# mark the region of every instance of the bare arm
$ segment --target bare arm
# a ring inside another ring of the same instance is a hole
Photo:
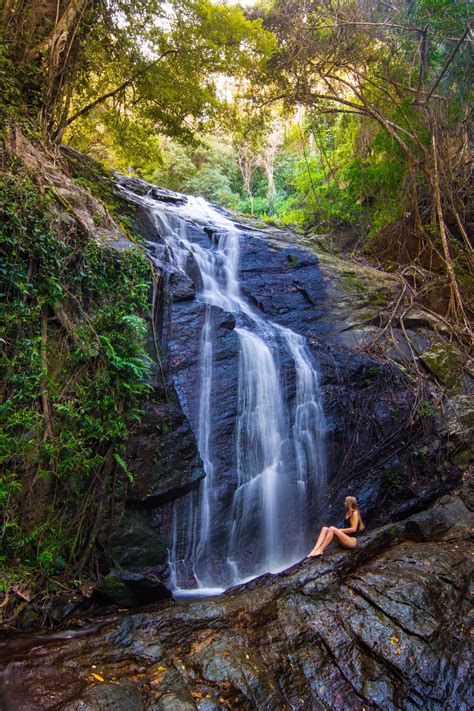
[[[359,517],[358,512],[354,511],[350,519],[351,526],[349,528],[345,528],[339,529],[341,531],[345,533],[353,533],[357,532],[359,524]]]

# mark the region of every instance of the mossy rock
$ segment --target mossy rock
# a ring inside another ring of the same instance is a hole
[[[132,509],[126,512],[113,534],[111,540],[112,556],[114,561],[120,568],[132,571],[163,565],[167,559],[167,548],[151,525],[146,514]]]
[[[118,570],[111,570],[99,583],[95,589],[95,594],[100,598],[108,602],[125,607],[132,607],[154,603],[171,597],[171,592],[163,582],[156,575],[142,575],[138,573],[127,572]]]
[[[462,449],[454,454],[451,459],[452,459],[453,463],[463,471],[467,470],[471,463],[472,459],[472,447],[467,447]]]
[[[435,376],[438,381],[451,389],[455,388],[458,384],[461,371],[462,358],[458,349],[453,344],[438,343],[431,348],[423,352],[420,356],[420,358],[429,371]]]
[[[40,614],[30,606],[27,606],[18,616],[17,625],[20,629],[25,629],[23,630],[34,628],[40,623]]]
[[[389,288],[381,286],[376,288],[370,292],[368,302],[368,306],[374,307],[381,307],[386,306],[389,302],[392,296],[392,292]]]
[[[134,600],[133,596],[127,587],[124,581],[112,573],[110,573],[101,580],[95,591],[100,597],[106,600],[126,607],[130,607],[134,605]]]

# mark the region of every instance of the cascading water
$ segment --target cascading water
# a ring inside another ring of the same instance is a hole
[[[198,406],[191,417],[206,475],[196,495],[189,495],[187,504],[174,509],[172,548],[169,555],[176,589],[190,588],[213,591],[269,571],[278,571],[297,561],[307,552],[315,530],[311,517],[315,500],[324,493],[324,417],[321,405],[317,369],[304,337],[264,317],[242,295],[239,280],[239,233],[234,224],[202,199],[189,197],[185,205],[164,206],[151,200],[145,202],[164,244],[157,245],[161,262],[165,261],[178,272],[198,274],[198,299],[203,306],[204,316],[200,340],[197,386],[199,390]],[[221,502],[217,485],[220,475],[213,445],[212,414],[216,404],[213,388],[216,371],[214,352],[214,313],[216,308],[233,315],[239,351],[237,408],[234,440],[227,444],[234,449],[236,477],[230,502]],[[204,247],[193,239],[197,226],[206,227],[212,237]],[[286,391],[285,380],[290,362],[295,384],[291,399]],[[216,539],[219,543],[220,556],[215,556]]]

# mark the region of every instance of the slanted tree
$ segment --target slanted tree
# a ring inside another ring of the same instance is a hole
[[[344,115],[359,120],[362,129],[372,124],[393,143],[397,157],[405,166],[405,213],[411,219],[400,224],[402,230],[416,232],[420,241],[420,250],[436,254],[444,264],[450,287],[448,313],[469,333],[470,327],[456,269],[456,255],[470,252],[468,223],[473,221],[466,190],[470,159],[467,125],[469,86],[469,45],[471,31],[465,3],[440,0],[420,0],[407,4],[401,0],[389,3],[363,2],[356,0],[276,0],[266,17],[266,26],[276,34],[280,45],[268,66],[267,82],[262,93],[262,104],[280,103],[305,106],[318,117]]]

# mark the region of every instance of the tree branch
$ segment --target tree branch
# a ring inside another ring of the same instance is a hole
[[[150,64],[145,67],[139,72],[132,77],[126,80],[120,85],[114,89],[107,92],[79,110],[68,119],[61,128],[64,129],[66,128],[79,118],[87,114],[97,106],[110,98],[116,96],[132,85],[135,80],[145,73],[153,66],[169,55],[179,53],[174,48],[166,51]]]
[[[464,33],[457,43],[453,48],[450,53],[438,77],[433,84],[426,97],[425,102],[427,104],[431,96],[443,77],[449,67],[461,45],[465,39],[471,32],[471,25],[469,22]]]

